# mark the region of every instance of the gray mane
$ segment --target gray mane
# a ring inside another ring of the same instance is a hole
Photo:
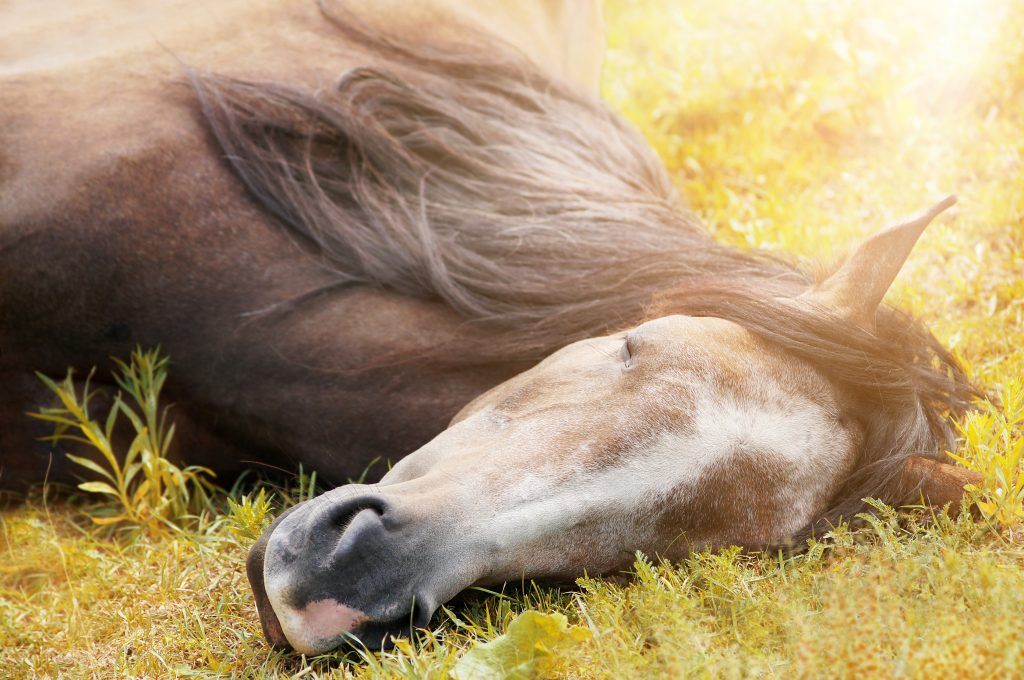
[[[871,332],[825,311],[780,302],[805,291],[813,279],[782,259],[759,250],[744,251],[716,243],[679,204],[663,166],[640,135],[597,99],[583,96],[540,72],[524,57],[491,37],[484,43],[439,46],[398,41],[367,27],[345,13],[328,13],[343,38],[377,56],[380,67],[352,69],[331,91],[313,95],[281,84],[248,82],[209,74],[191,74],[203,114],[227,158],[256,201],[315,249],[335,274],[337,286],[360,284],[384,287],[402,294],[441,300],[469,320],[496,329],[493,343],[466,353],[467,361],[533,361],[568,343],[637,323],[653,314],[681,313],[727,319],[803,358],[843,388],[851,400],[850,416],[862,421],[867,436],[857,465],[817,527],[860,510],[864,496],[887,497],[910,455],[937,457],[953,442],[948,416],[961,413],[980,392],[969,382],[957,361],[918,320],[887,306],[880,308]]]
[[[505,356],[537,359],[566,343],[640,321],[654,293],[671,285],[713,277],[762,283],[772,289],[806,285],[807,279],[776,258],[717,245],[680,205],[666,171],[643,138],[599,100],[580,95],[539,72],[525,57],[500,44],[442,48],[402,44],[359,24],[354,18],[333,16],[342,36],[387,60],[387,66],[349,70],[333,90],[314,95],[278,84],[253,83],[209,75],[192,77],[208,122],[234,168],[259,202],[315,247],[339,281],[381,286],[403,294],[439,299],[464,316],[508,331]]]

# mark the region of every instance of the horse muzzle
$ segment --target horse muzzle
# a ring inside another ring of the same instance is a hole
[[[355,485],[342,487],[294,507],[275,521],[249,552],[247,570],[265,636],[272,645],[306,654],[324,653],[347,642],[374,649],[387,645],[392,637],[410,633],[412,628],[426,626],[438,605],[471,583],[458,568],[433,559],[445,540],[430,528],[437,523],[421,520],[375,490]]]

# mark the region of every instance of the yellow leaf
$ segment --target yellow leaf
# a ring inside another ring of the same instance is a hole
[[[84,491],[109,495],[117,497],[120,494],[110,484],[98,481],[91,481],[78,484],[78,488]]]
[[[559,613],[547,613],[531,610],[523,613],[509,624],[506,633],[487,643],[478,645],[467,652],[454,667],[453,674],[457,680],[523,680],[549,674],[556,661],[592,638],[592,633],[587,627],[569,626],[566,617]]]

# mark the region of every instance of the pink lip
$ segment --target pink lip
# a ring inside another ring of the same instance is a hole
[[[368,619],[367,615],[361,611],[342,604],[332,599],[313,601],[300,610],[277,611],[284,633],[292,647],[299,653],[310,654],[320,653],[325,650],[324,643],[335,641],[340,633],[351,631]],[[331,643],[327,648],[335,646]]]

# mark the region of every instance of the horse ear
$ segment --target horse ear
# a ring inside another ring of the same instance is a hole
[[[900,476],[890,495],[894,505],[917,503],[923,498],[927,504],[938,507],[949,506],[948,510],[955,515],[960,509],[967,485],[981,486],[984,478],[978,473],[955,465],[917,456],[908,459]]]
[[[956,202],[956,196],[950,196],[913,219],[884,230],[868,239],[832,274],[800,297],[817,304],[839,310],[842,315],[862,325],[873,326],[875,312],[923,231],[934,218]]]

